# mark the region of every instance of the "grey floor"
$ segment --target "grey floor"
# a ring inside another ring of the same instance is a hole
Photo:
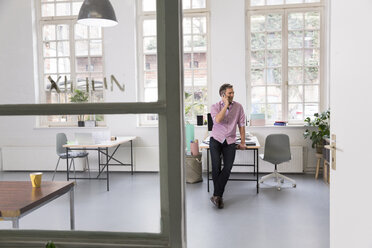
[[[269,185],[275,182],[267,182],[261,186],[260,193],[256,194],[254,182],[228,182],[224,197],[225,203],[225,208],[220,210],[213,207],[209,199],[211,193],[207,193],[205,177],[203,183],[193,184],[188,184],[186,188],[187,220],[187,242],[189,248],[244,248],[248,247],[257,248],[277,247],[282,248],[329,248],[329,187],[320,180],[314,180],[313,175],[288,175],[297,181],[297,188],[293,188],[288,184],[279,191]],[[132,176],[127,173],[110,173],[110,192],[106,191],[106,181],[78,180],[75,195],[76,229],[81,230],[136,232],[160,232],[160,223],[159,175],[155,173],[137,173]],[[69,199],[67,195],[59,198],[24,217],[20,221],[20,228],[25,229],[69,230]],[[28,180],[28,173],[0,172],[0,181]],[[11,229],[11,223],[7,221],[0,221],[0,229]],[[44,173],[43,180],[51,180],[51,173]],[[59,173],[56,180],[65,180],[65,174]],[[234,174],[234,178],[242,176]]]

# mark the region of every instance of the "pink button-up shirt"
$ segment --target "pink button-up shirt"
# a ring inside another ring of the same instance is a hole
[[[224,119],[219,123],[215,122],[216,115],[221,111],[224,106],[224,102],[222,101],[212,105],[211,110],[211,114],[213,121],[213,128],[210,136],[221,143],[223,143],[225,139],[229,145],[236,142],[236,128],[237,124],[240,127],[245,126],[245,117],[244,110],[241,104],[237,102],[233,101],[230,105],[228,110],[226,111]]]

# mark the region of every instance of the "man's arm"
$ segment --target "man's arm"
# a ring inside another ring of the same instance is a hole
[[[238,149],[244,149],[242,150],[246,149],[245,138],[245,126],[240,126],[242,127],[239,127],[240,136],[241,138],[241,142],[238,146]]]
[[[223,98],[224,103],[224,107],[221,110],[216,116],[215,119],[217,123],[219,123],[224,119],[226,111],[230,104],[228,100],[227,96],[224,95]]]

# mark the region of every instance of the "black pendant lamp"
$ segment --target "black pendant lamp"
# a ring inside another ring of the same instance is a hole
[[[78,16],[78,23],[90,26],[107,27],[114,26],[118,24],[115,13],[114,9],[109,0],[84,0]]]

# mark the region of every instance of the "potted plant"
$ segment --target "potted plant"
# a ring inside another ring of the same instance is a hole
[[[75,89],[73,94],[70,98],[70,102],[75,103],[81,103],[88,102],[88,95],[87,93],[82,91],[78,89]],[[78,115],[78,126],[80,127],[84,127],[84,115]]]
[[[312,147],[315,148],[317,153],[322,153],[323,148],[324,144],[324,138],[329,138],[330,134],[330,126],[329,122],[330,116],[330,111],[328,110],[318,114],[320,113],[315,113],[314,116],[316,118],[310,119],[312,118],[308,117],[304,120],[306,124],[304,125],[307,127],[315,127],[316,129],[314,130],[306,129],[304,133],[303,134],[305,139],[309,136],[312,141]]]

